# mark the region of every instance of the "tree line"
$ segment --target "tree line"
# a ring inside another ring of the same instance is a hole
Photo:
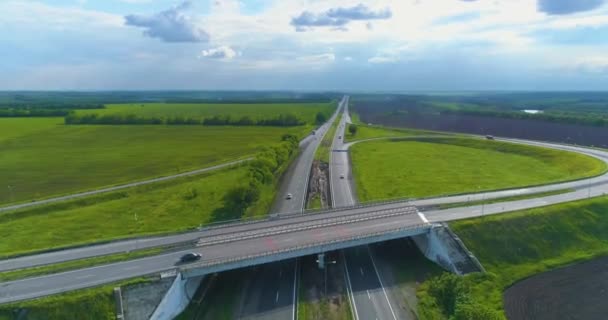
[[[505,118],[516,119],[530,119],[551,122],[574,124],[597,126],[601,126],[603,127],[608,126],[608,118],[597,114],[575,114],[564,112],[537,113],[535,114],[519,112],[492,110],[459,109],[457,110],[441,110],[440,114],[455,114]]]
[[[273,118],[259,119],[254,119],[248,116],[236,117],[229,115],[217,115],[206,118],[184,117],[180,116],[172,117],[144,117],[133,114],[110,114],[106,115],[69,113],[63,118],[66,125],[89,124],[116,125],[143,125],[147,124],[184,125],[195,125],[218,126],[230,125],[235,126],[295,126],[304,125],[306,121],[303,121],[293,114],[280,114]]]
[[[223,199],[223,208],[219,211],[221,214],[214,217],[216,221],[241,218],[248,209],[260,199],[262,188],[266,185],[270,185],[280,177],[292,158],[297,155],[299,148],[299,138],[290,134],[285,134],[277,145],[267,147],[256,155],[254,160],[250,161],[248,165],[249,171],[246,179],[229,191]]]

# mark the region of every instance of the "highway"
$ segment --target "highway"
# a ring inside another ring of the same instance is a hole
[[[363,208],[351,208],[312,215],[301,215],[252,223],[231,225],[172,236],[123,241],[1,261],[0,270],[26,267],[43,263],[126,251],[138,248],[166,245],[187,241],[195,241],[200,238],[217,237],[228,234],[250,234],[254,228],[266,230],[287,223],[293,225],[326,217],[335,218],[367,212],[406,208],[410,205],[422,206],[443,203],[473,201],[501,196],[528,193],[534,193],[551,188],[575,188],[574,192],[538,198],[476,206],[426,211],[426,218],[431,222],[448,221],[535,207],[575,200],[608,193],[608,174],[599,177],[547,186],[439,198],[402,201],[373,205]],[[213,244],[199,248],[206,260],[200,263],[209,263],[233,257],[263,254],[279,249],[289,249],[305,244],[313,245],[341,237],[390,231],[393,226],[412,226],[421,222],[421,216],[409,214],[348,223],[344,225],[318,226],[308,230],[282,229],[281,233],[257,238]],[[0,283],[0,302],[16,301],[100,284],[175,268],[174,263],[183,252],[178,252],[119,263],[10,282]],[[332,166],[332,198],[337,204],[352,201],[352,192],[348,190],[339,191],[340,182],[339,172],[346,169],[335,162]],[[608,162],[608,152],[599,150],[555,144],[508,139],[507,141],[530,144],[585,153]],[[343,155],[344,159],[348,159],[346,152],[332,152],[332,163],[338,160],[337,155]],[[349,184],[345,183],[343,188],[350,188]],[[354,263],[347,259],[350,267]],[[363,274],[369,274],[364,268]],[[341,160],[346,164],[348,160]],[[350,173],[346,177],[351,178]]]
[[[381,320],[388,319],[395,320],[399,319],[394,311],[389,297],[384,287],[372,256],[369,246],[362,246],[343,250],[348,281],[349,295],[355,319],[374,319]],[[330,155],[330,188],[333,207],[351,206],[357,204],[351,185],[352,176],[348,154],[343,142],[347,125],[351,122],[347,106],[343,112],[339,125],[332,143],[332,151]]]
[[[283,262],[260,265],[251,276],[250,284],[244,294],[244,301],[241,309],[238,313],[237,318],[251,320],[256,319],[289,320],[295,319],[296,307],[297,260],[293,259]],[[271,210],[272,214],[303,211],[305,206],[309,177],[315,153],[324,136],[339,113],[344,103],[343,98],[330,119],[317,129],[314,135],[309,135],[300,142],[300,153],[285,173],[280,184],[278,194]],[[288,193],[292,194],[292,199],[285,198]]]

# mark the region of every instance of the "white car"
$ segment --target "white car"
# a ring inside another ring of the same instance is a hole
[[[286,199],[288,200],[291,200],[293,197],[291,193],[289,193],[286,195]]]
[[[340,179],[344,179],[345,178],[344,174],[340,174]]]

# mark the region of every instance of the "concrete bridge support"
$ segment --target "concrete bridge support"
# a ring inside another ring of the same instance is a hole
[[[473,272],[485,272],[482,266],[476,258],[465,246],[462,242],[449,228],[446,224],[434,224],[426,233],[411,237],[423,254],[429,259],[435,262],[448,271],[461,275]]]
[[[178,273],[173,283],[159,304],[150,318],[150,320],[171,320],[181,313],[187,307],[204,277],[204,275],[190,278],[184,278]]]

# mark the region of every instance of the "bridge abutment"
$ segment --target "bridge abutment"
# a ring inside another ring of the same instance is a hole
[[[466,247],[462,242],[449,228],[446,224],[434,224],[426,233],[414,236],[412,238],[422,253],[429,259],[433,261],[448,271],[461,275],[473,272],[485,272],[483,267],[476,258]]]
[[[186,278],[179,274],[178,273],[173,283],[159,304],[150,318],[150,320],[172,320],[183,311],[184,311],[192,299],[202,281],[205,275],[187,278]]]

